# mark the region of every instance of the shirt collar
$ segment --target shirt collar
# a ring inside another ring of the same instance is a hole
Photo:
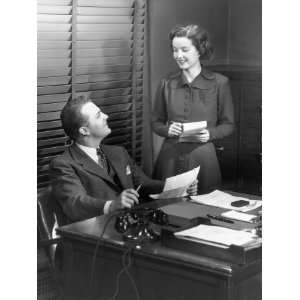
[[[201,89],[205,89],[211,87],[212,82],[215,78],[215,74],[213,72],[202,67],[200,74],[190,83],[187,80],[183,73],[183,72],[178,73],[178,75],[177,79],[175,83],[176,87],[178,88],[186,86],[189,86]]]
[[[91,158],[95,161],[98,161],[97,151],[96,148],[86,146],[76,143],[77,146],[85,153]]]

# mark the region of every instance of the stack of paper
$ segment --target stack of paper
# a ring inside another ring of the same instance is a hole
[[[173,198],[182,197],[187,195],[186,191],[189,186],[196,180],[200,169],[200,166],[197,167],[187,172],[171,177],[167,178],[164,185],[163,192],[159,194],[153,194],[149,196],[153,198],[154,199],[162,199]]]
[[[237,220],[252,223],[257,217],[256,215],[248,214],[245,213],[232,210],[231,211],[227,211],[221,214],[223,217],[235,220]]]
[[[202,224],[195,227],[179,232],[175,233],[175,236],[181,238],[191,239],[198,242],[205,241],[219,244],[227,246],[233,245],[237,245],[239,246],[247,244],[256,241],[257,237],[255,234],[248,232],[242,231],[216,226],[204,225]]]
[[[203,204],[214,206],[237,211],[246,212],[257,208],[261,206],[262,202],[259,200],[252,200],[242,197],[233,196],[227,193],[217,190],[216,190],[211,193],[203,195],[193,196],[191,196],[192,200],[192,201]],[[245,200],[249,202],[249,204],[241,207],[236,207],[231,205],[232,201],[233,202],[239,200]]]
[[[199,121],[201,122],[197,122],[183,123],[183,131],[179,138],[179,142],[199,142],[198,138],[195,138],[195,135],[200,133],[201,131],[207,127],[207,121]]]

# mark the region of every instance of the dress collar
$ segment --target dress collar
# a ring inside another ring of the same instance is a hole
[[[186,86],[202,89],[210,88],[212,83],[215,78],[215,73],[202,67],[200,74],[190,83],[187,80],[183,73],[184,72],[177,73],[178,75],[172,86],[176,88],[180,88]]]

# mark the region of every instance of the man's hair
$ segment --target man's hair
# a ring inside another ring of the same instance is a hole
[[[201,61],[206,59],[209,60],[212,56],[214,49],[209,40],[209,38],[208,34],[206,30],[198,26],[199,25],[189,24],[191,25],[184,26],[180,25],[176,25],[171,31],[169,34],[169,39],[171,43],[171,50],[172,48],[172,42],[175,37],[185,37],[191,40],[193,44],[199,52]]]
[[[78,138],[79,134],[79,128],[83,126],[87,121],[81,112],[82,106],[87,103],[91,102],[91,100],[85,95],[81,95],[68,101],[61,111],[60,117],[62,122],[62,126],[65,132],[72,140],[76,140]]]

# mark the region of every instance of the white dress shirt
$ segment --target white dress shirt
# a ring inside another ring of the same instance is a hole
[[[97,164],[98,164],[98,160],[97,149],[95,148],[86,146],[76,143],[76,145],[92,159]],[[112,200],[107,200],[105,204],[103,210],[104,214],[108,214],[110,205],[111,205]]]

